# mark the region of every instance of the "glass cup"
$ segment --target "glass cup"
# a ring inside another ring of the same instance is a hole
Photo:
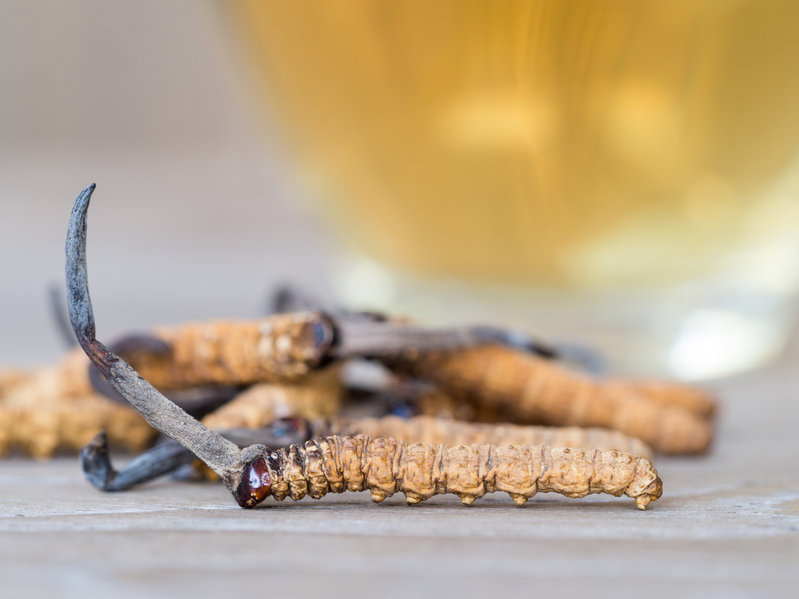
[[[666,372],[687,379],[717,377],[761,363],[779,350],[790,332],[799,280],[799,4],[793,0],[677,0],[661,3],[636,0],[424,1],[399,0],[283,1],[245,0],[230,4],[240,38],[264,92],[264,112],[280,125],[299,177],[326,208],[349,256],[338,280],[343,301],[441,321],[479,321],[521,327],[546,338],[574,340],[601,348],[613,368],[634,373]]]

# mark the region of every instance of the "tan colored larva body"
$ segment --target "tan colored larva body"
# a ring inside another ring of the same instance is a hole
[[[5,391],[0,398],[0,456],[17,447],[32,456],[41,459],[49,457],[59,449],[77,451],[101,430],[107,430],[110,441],[131,451],[141,451],[150,444],[156,434],[135,411],[121,404],[115,404],[92,392],[88,376],[88,360],[81,350],[68,352],[56,365],[41,369],[4,386]]]
[[[89,360],[79,348],[68,352],[56,363],[28,373],[25,377],[19,376],[14,381],[10,376],[0,400],[4,402],[10,402],[17,406],[31,408],[38,407],[43,403],[54,402],[62,402],[61,398],[80,397],[93,393],[88,372]]]
[[[46,459],[58,450],[76,452],[93,438],[99,432],[105,429],[111,442],[129,451],[141,451],[150,445],[157,434],[135,411],[123,405],[111,403],[102,396],[93,395],[80,398],[72,398],[63,405],[49,405],[33,408],[0,404],[0,456],[12,449],[17,448],[37,459]]]
[[[246,321],[215,321],[160,328],[153,331],[151,336],[165,343],[166,351],[135,351],[124,357],[146,379],[161,390],[189,389],[208,384],[223,385],[241,385],[259,382],[290,381],[300,379],[318,366],[323,358],[313,336],[313,327],[321,321],[317,313],[296,313]],[[28,374],[30,384],[23,391],[19,382],[22,373],[9,373],[0,377],[0,388],[10,387],[29,398],[31,407],[47,397],[80,397],[93,392],[88,372],[89,360],[80,348],[71,349],[57,364]]]
[[[352,421],[338,420],[332,422],[330,433],[341,435],[363,434],[373,438],[391,437],[403,441],[452,446],[459,445],[479,445],[486,444],[506,446],[515,445],[544,445],[550,447],[564,447],[619,451],[651,459],[652,449],[640,440],[616,431],[597,428],[532,426],[508,424],[492,424],[463,422],[425,416],[404,419],[394,416],[378,418],[365,418]]]
[[[251,321],[222,321],[188,324],[180,326],[156,329],[153,335],[167,344],[169,351],[162,353],[145,353],[130,356],[128,361],[141,375],[158,389],[178,389],[198,387],[206,384],[239,385],[261,382],[285,382],[299,379],[319,365],[324,356],[319,350],[313,327],[319,323],[320,316],[315,313],[282,314]]]
[[[276,384],[264,383],[253,386],[239,394],[232,400],[204,418],[203,422],[208,428],[220,430],[239,428],[261,428],[278,418],[289,417],[296,417],[309,419],[333,417],[341,407],[342,387],[340,381],[340,368],[331,366],[317,372],[313,372],[292,384]]]
[[[409,504],[414,504],[438,494],[454,493],[467,505],[486,494],[497,491],[508,493],[518,506],[539,492],[552,492],[575,498],[594,493],[625,494],[634,499],[640,510],[662,494],[662,485],[655,469],[647,460],[626,453],[537,446],[521,446],[463,445],[451,447],[419,443],[410,444],[389,438],[372,439],[366,436],[330,436],[279,450],[270,455],[271,493],[278,501],[288,496],[297,501],[307,494],[317,499],[329,492],[370,490],[374,501],[379,502],[397,492],[404,493]]]
[[[31,378],[32,374],[31,372],[22,370],[8,370],[0,372],[0,400],[1,402],[3,397],[13,389]]]
[[[394,361],[390,365],[398,370],[433,382],[446,393],[501,411],[509,420],[567,426],[589,426],[610,428],[641,439],[658,451],[669,453],[700,453],[706,450],[712,438],[712,428],[707,420],[687,410],[654,401],[617,385],[607,385],[570,371],[551,361],[500,346],[483,346],[451,352],[430,352]]]

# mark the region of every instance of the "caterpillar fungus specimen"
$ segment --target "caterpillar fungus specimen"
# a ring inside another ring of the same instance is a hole
[[[294,445],[255,458],[245,466],[245,475],[234,493],[240,504],[251,508],[271,494],[277,501],[288,497],[298,501],[307,494],[318,499],[330,492],[370,490],[373,501],[380,502],[397,492],[405,493],[407,504],[416,504],[437,494],[449,493],[458,495],[463,503],[469,505],[487,493],[498,491],[507,492],[518,506],[540,492],[553,492],[578,499],[592,493],[625,494],[634,498],[639,509],[644,509],[662,494],[662,485],[656,471],[648,460],[621,452],[535,446],[458,445],[451,447],[433,444],[409,443],[392,438],[375,438],[359,435],[325,437]]]
[[[418,442],[429,445],[497,445],[504,446],[541,445],[549,447],[567,447],[621,452],[647,458],[651,456],[651,449],[639,440],[614,431],[573,427],[553,427],[461,422],[427,416],[419,416],[407,419],[391,415],[377,418],[361,418],[351,419],[338,417],[331,420],[309,420],[301,418],[279,418],[260,428],[235,428],[218,432],[240,446],[259,443],[274,448],[301,443],[320,437],[365,435],[372,438],[391,438],[408,443]],[[193,454],[173,441],[163,442],[135,458],[122,471],[116,471],[111,464],[106,436],[101,433],[81,450],[81,464],[89,482],[103,491],[122,491],[173,471],[194,461]],[[206,471],[202,472],[209,478],[215,478]]]
[[[691,387],[666,383],[629,382],[618,380],[605,382],[572,372],[553,362],[497,344],[443,351],[408,352],[398,356],[384,358],[384,362],[394,370],[430,381],[445,393],[484,408],[496,409],[508,420],[564,426],[583,426],[609,428],[643,440],[657,451],[668,453],[701,453],[707,449],[712,438],[712,426],[708,419],[715,405],[709,396]]]
[[[66,244],[66,275],[70,321],[79,343],[103,376],[154,427],[191,451],[218,474],[242,507],[253,507],[271,494],[278,499],[288,496],[297,499],[306,493],[318,498],[329,492],[370,489],[376,502],[395,492],[404,492],[410,504],[440,493],[456,493],[467,505],[488,492],[505,491],[519,504],[539,492],[558,492],[570,497],[602,492],[633,497],[642,510],[662,494],[662,485],[656,471],[647,460],[629,454],[537,446],[501,447],[486,445],[446,447],[419,443],[409,444],[392,439],[373,439],[363,436],[332,436],[271,452],[262,445],[253,445],[240,450],[235,444],[207,428],[161,394],[128,364],[97,340],[86,271],[86,213],[94,188],[92,184],[78,196],[71,215]]]

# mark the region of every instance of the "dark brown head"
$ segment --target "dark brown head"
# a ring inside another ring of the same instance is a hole
[[[271,485],[272,481],[271,472],[264,457],[260,457],[251,461],[245,466],[242,478],[234,494],[235,497],[240,506],[244,508],[252,508],[267,498],[271,491]]]

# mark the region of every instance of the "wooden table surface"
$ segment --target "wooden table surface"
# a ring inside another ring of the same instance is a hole
[[[656,463],[665,485],[664,497],[641,513],[629,499],[594,496],[579,500],[542,496],[517,509],[506,495],[491,495],[466,508],[447,496],[407,508],[399,496],[377,506],[364,494],[349,494],[277,504],[269,501],[254,511],[240,510],[220,485],[158,481],[127,493],[102,494],[85,483],[75,459],[65,457],[43,463],[15,457],[0,465],[0,597],[139,597],[143,596],[212,597],[265,595],[283,597],[519,596],[555,592],[623,597],[739,597],[792,596],[799,579],[799,448],[797,442],[796,363],[799,352],[795,348],[770,368],[715,385],[723,400],[717,443],[705,458],[659,458]]]

